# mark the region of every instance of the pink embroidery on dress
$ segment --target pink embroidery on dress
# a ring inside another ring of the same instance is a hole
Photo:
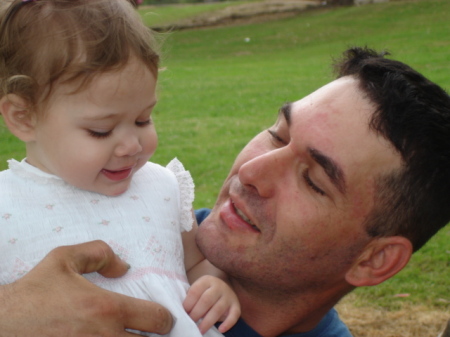
[[[119,256],[122,260],[127,261],[128,259],[129,253],[128,249],[114,241],[109,241],[108,243],[118,257]]]
[[[138,200],[140,198],[138,196],[134,195],[129,197],[131,198],[130,199],[134,200]]]
[[[13,276],[16,278],[12,281],[14,281],[18,279],[28,272],[30,269],[31,271],[31,267],[29,266],[23,261],[17,258],[16,258],[12,276]]]
[[[54,228],[53,227],[53,231],[58,233],[64,228],[62,226],[58,226]]]
[[[13,214],[6,213],[4,214],[3,214],[2,218],[5,218],[3,219],[8,220],[12,215]]]
[[[182,246],[180,245],[175,245],[174,258],[175,256],[175,262],[178,267],[183,269],[184,267],[184,251]]]
[[[49,210],[53,210],[54,204],[48,204],[44,207]]]
[[[108,226],[110,222],[111,221],[106,220],[102,220],[99,224],[101,225]]]
[[[150,217],[148,216],[143,216],[142,219],[146,222],[150,222]]]
[[[18,240],[17,238],[12,238],[7,241],[11,244],[15,244]]]
[[[148,275],[153,274],[158,275],[162,275],[170,279],[177,280],[187,283],[188,281],[185,274],[180,272],[174,271],[156,267],[148,266],[147,267],[133,268],[129,271],[123,276],[121,278],[122,281],[127,280],[140,280]],[[92,282],[98,284],[111,284],[112,279],[106,278],[100,275],[101,274],[91,273],[86,277]]]
[[[156,237],[152,235],[147,244],[145,251],[149,252],[153,257],[153,261],[157,263],[155,264],[161,267],[161,266],[165,266],[166,260],[167,251],[165,250],[163,246],[160,242]]]
[[[90,201],[92,204],[98,204],[99,202],[99,200],[98,199],[94,199]]]

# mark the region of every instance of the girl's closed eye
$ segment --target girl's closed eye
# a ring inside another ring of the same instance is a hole
[[[142,126],[141,127],[149,125],[153,124],[152,123],[152,119],[150,118],[144,121],[137,121],[134,123],[138,126]]]
[[[99,138],[99,139],[108,137],[109,136],[112,134],[112,130],[107,131],[103,131],[87,130],[88,134],[93,137],[95,138]]]

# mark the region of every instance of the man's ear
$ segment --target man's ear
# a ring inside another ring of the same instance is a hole
[[[28,102],[21,97],[15,94],[8,94],[0,99],[0,112],[7,126],[11,133],[24,142],[28,142],[34,139],[35,116],[30,110]]]
[[[400,236],[393,236],[389,237],[376,238],[368,244],[350,269],[346,272],[346,281],[353,286],[370,286],[379,284],[393,276],[405,267],[409,260],[413,252],[412,244],[407,238]]]

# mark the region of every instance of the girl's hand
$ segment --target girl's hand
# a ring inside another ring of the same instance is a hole
[[[237,296],[228,284],[224,281],[216,277],[207,275],[201,277],[196,281],[192,285],[188,291],[186,298],[183,304],[184,308],[191,318],[196,322],[203,318],[199,325],[200,332],[203,334],[213,326],[217,321],[222,321],[218,329],[222,333],[227,331],[236,323],[241,313],[240,306]]]

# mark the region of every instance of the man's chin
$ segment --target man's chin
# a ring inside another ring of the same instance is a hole
[[[206,256],[208,253],[214,246],[218,241],[220,239],[217,232],[214,219],[211,213],[208,217],[206,217],[198,228],[196,235],[196,241],[197,245],[202,253]]]

